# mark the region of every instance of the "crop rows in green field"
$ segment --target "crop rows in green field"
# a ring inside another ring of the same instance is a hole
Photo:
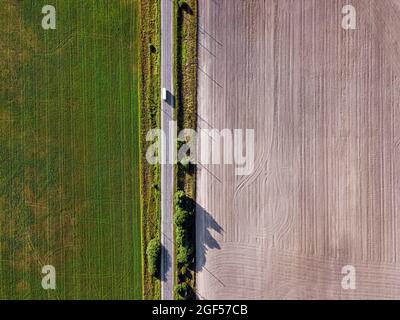
[[[2,0],[0,4],[0,67],[3,71],[0,76],[0,299],[138,299],[142,297],[141,252],[139,193],[139,134],[137,84],[138,25],[136,0],[50,0],[26,0],[22,1]],[[44,30],[41,25],[41,9],[46,3],[56,7],[57,30]],[[44,290],[41,285],[43,265],[53,265],[56,270],[56,290]]]

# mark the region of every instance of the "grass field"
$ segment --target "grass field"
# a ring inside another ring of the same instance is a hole
[[[137,70],[138,46],[138,0],[54,0],[50,2],[57,9],[57,30],[43,30],[41,26],[41,9],[49,1],[35,0],[14,1],[2,0],[0,4],[0,66],[2,70],[0,74],[0,299],[105,299],[138,299],[142,298],[141,228],[139,200],[139,124]],[[53,265],[57,273],[57,290],[44,291],[41,286],[41,267],[48,264]]]

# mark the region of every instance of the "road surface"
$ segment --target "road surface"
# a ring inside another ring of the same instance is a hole
[[[173,55],[172,18],[172,0],[161,0],[161,88],[166,88],[168,92],[168,97],[167,101],[161,101],[161,128],[165,135],[165,139],[161,139],[162,145],[161,158],[166,159],[168,164],[162,164],[161,169],[161,240],[162,247],[161,262],[161,300],[173,300],[173,286],[174,282],[173,259],[174,254],[173,235],[173,166],[169,160],[170,156],[168,146],[172,143],[169,138],[169,123],[173,118],[173,82],[172,61]]]

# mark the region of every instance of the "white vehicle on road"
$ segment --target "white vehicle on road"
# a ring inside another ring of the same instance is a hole
[[[162,99],[163,101],[167,101],[167,95],[168,97],[167,93],[168,93],[166,88],[162,88]]]

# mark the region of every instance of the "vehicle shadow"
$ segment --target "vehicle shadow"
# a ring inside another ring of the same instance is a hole
[[[175,97],[171,92],[167,91],[167,96],[166,103],[173,108],[175,107]]]

